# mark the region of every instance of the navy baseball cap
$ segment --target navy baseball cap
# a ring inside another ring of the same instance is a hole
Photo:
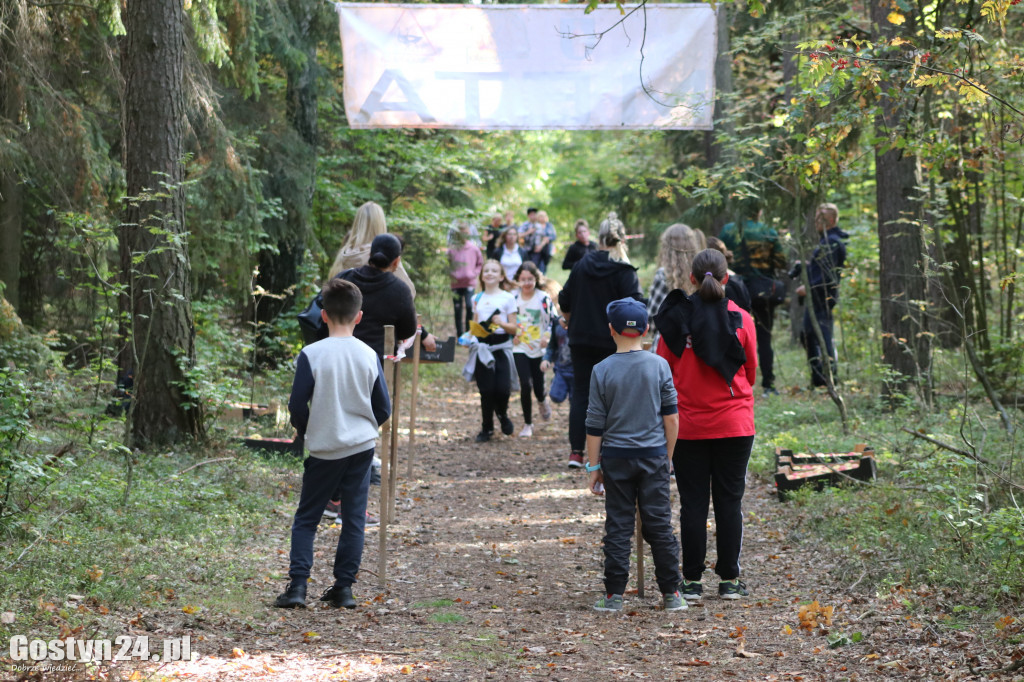
[[[632,298],[624,298],[610,302],[606,308],[607,317],[613,329],[622,336],[642,336],[648,325],[648,316],[646,307],[643,303]]]

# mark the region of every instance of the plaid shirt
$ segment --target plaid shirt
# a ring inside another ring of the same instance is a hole
[[[654,276],[650,289],[647,306],[648,314],[648,319],[650,327],[649,333],[653,336],[656,331],[656,326],[654,323],[654,316],[659,310],[662,304],[670,291],[665,273],[664,268],[658,268]]]

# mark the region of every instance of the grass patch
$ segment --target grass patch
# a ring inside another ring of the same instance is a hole
[[[430,621],[436,623],[461,623],[466,622],[467,618],[459,614],[448,612],[441,612],[437,613],[433,613],[429,618]]]
[[[103,618],[110,612],[135,612],[141,609],[177,611],[185,615],[218,615],[247,618],[262,607],[263,583],[271,578],[264,567],[272,550],[254,538],[266,538],[268,526],[286,540],[287,521],[283,511],[291,508],[301,462],[292,458],[265,459],[241,449],[223,449],[195,454],[143,455],[135,468],[125,504],[126,473],[123,459],[100,454],[49,489],[45,500],[3,527],[0,565],[9,566],[0,587],[0,602],[17,616],[15,624],[0,626],[0,637],[21,634],[46,638],[81,627],[101,637],[112,633],[116,618]],[[207,464],[180,474],[199,461],[229,456],[231,460]]]

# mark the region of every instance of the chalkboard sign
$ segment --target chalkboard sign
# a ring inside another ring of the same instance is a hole
[[[450,363],[454,362],[456,340],[456,336],[450,336],[446,341],[438,340],[436,343],[436,350],[433,352],[427,352],[421,345],[420,356],[420,363]]]

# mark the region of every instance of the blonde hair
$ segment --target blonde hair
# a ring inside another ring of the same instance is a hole
[[[347,253],[371,243],[376,236],[387,232],[387,228],[384,210],[372,200],[361,205],[356,213],[353,223],[337,255],[330,271],[329,277],[332,278],[344,269],[343,262]]]
[[[624,224],[618,218],[616,212],[608,212],[607,218],[600,223],[598,239],[599,245],[609,252],[609,259],[629,264],[626,241],[626,233]]]
[[[698,253],[706,248],[706,238],[702,231],[692,229],[681,222],[668,226],[661,235],[658,260],[658,266],[664,270],[666,281],[670,290],[675,289],[682,289],[686,294],[691,294],[697,289],[690,281],[689,277],[693,260]]]
[[[839,211],[837,206],[833,203],[822,203],[817,207],[817,212],[829,211],[833,214],[836,222],[838,222],[839,216]]]

